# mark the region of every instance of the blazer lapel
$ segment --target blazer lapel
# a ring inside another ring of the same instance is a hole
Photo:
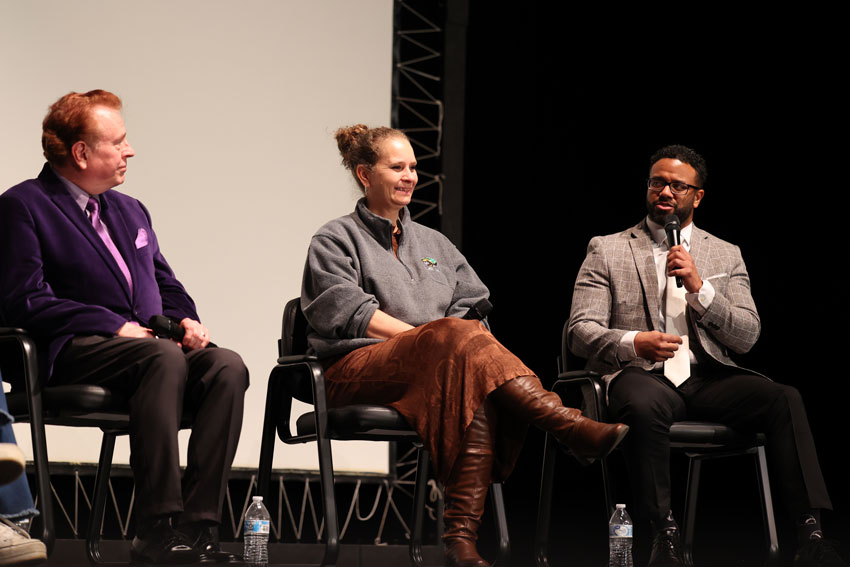
[[[704,248],[707,244],[707,234],[699,229],[694,224],[692,231],[689,253],[693,258],[698,273],[701,277],[705,277],[713,275],[709,272],[708,257]]]
[[[648,309],[650,317],[653,323],[653,329],[660,329],[658,294],[659,293],[656,269],[652,247],[652,240],[645,227],[644,220],[632,230],[632,238],[629,242],[644,295],[644,299]]]
[[[699,229],[694,225],[692,229],[689,249],[689,253],[692,257],[698,273],[703,278],[711,275],[709,271],[708,263],[707,234]],[[703,335],[705,332],[702,326],[697,323],[695,312],[691,309],[686,310],[689,329],[689,336],[691,339],[690,347],[700,361],[704,355],[716,360],[715,357],[707,352],[707,346],[709,343]]]
[[[111,255],[94,229],[84,211],[82,211],[71,195],[57,179],[57,185],[48,187],[51,199],[57,207],[81,233],[104,259],[113,261]]]
[[[43,171],[40,178],[54,203],[80,232],[82,236],[86,239],[100,256],[103,262],[108,266],[130,300],[129,285],[111,253],[107,248],[87,217],[60,180],[53,174],[52,170]],[[120,245],[116,243],[126,262],[127,255]],[[112,228],[109,233],[114,239],[118,230]],[[45,170],[50,166],[45,165]],[[109,227],[109,221],[105,221]]]

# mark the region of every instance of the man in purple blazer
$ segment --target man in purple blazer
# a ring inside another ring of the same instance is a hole
[[[124,182],[128,159],[134,155],[122,120],[120,99],[112,93],[96,89],[87,93],[69,93],[52,105],[43,123],[42,145],[47,162],[38,177],[10,188],[0,198],[0,317],[4,324],[26,328],[38,340],[42,377],[48,384],[99,383],[125,393],[129,399],[131,463],[134,474],[138,518],[137,535],[131,543],[132,559],[151,563],[186,562],[200,560],[227,561],[235,558],[220,551],[217,533],[228,476],[240,434],[248,372],[239,355],[224,348],[209,348],[210,332],[199,320],[194,303],[161,254],[148,211],[139,201],[111,189]],[[177,434],[184,409],[195,415],[182,491]],[[155,338],[147,323],[153,315],[165,315],[178,321],[185,334],[180,341]]]

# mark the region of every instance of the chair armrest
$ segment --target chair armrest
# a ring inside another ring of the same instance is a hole
[[[327,419],[327,404],[326,399],[323,367],[314,356],[294,356],[280,357],[279,364],[272,369],[269,379],[267,398],[267,404],[273,404],[267,407],[266,416],[275,416],[274,420],[279,437],[282,441],[286,442],[295,438],[290,428],[292,401],[294,399],[313,405],[318,419],[323,419],[325,424]]]
[[[294,364],[306,362],[317,362],[318,358],[313,355],[290,355],[279,357],[277,362],[279,365]]]
[[[264,422],[273,421],[278,437],[285,442],[293,437],[290,427],[292,402],[293,397],[289,382],[291,373],[299,370],[291,365],[284,365],[278,364],[272,370],[269,376],[266,399],[266,410]]]
[[[559,373],[558,380],[579,379],[593,379],[601,383],[601,379],[602,375],[598,372],[587,370],[573,370]]]
[[[551,390],[560,396],[565,405],[580,407],[584,415],[592,420],[603,421],[607,417],[605,393],[605,386],[601,379],[601,375],[597,372],[582,370],[576,370],[559,373],[558,379],[553,385]]]
[[[17,387],[24,386],[29,398],[36,398],[37,411],[41,412],[41,402],[40,395],[42,387],[39,380],[38,363],[35,341],[25,330],[18,328],[0,327],[0,343],[4,344],[13,343],[17,345],[21,357],[14,368],[22,373],[22,382],[12,382],[13,390],[17,391]]]
[[[20,328],[6,327],[0,327],[0,336],[15,335],[27,335],[26,331]]]

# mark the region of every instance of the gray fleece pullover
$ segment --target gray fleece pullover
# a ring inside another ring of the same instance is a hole
[[[311,353],[323,358],[343,354],[381,340],[366,337],[366,329],[377,308],[415,327],[446,316],[462,317],[478,300],[490,296],[487,289],[455,246],[441,233],[412,221],[406,207],[401,211],[399,221],[402,230],[396,259],[392,246],[392,222],[367,210],[364,198],[357,202],[354,212],[326,223],[312,238],[304,273],[301,297],[301,306],[309,323],[308,340]]]

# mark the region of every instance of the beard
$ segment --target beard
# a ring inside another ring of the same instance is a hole
[[[646,198],[646,206],[649,218],[653,221],[663,226],[666,217],[670,214],[675,214],[678,219],[681,226],[684,226],[687,220],[691,217],[693,210],[693,199],[690,199],[685,202],[681,202],[674,200],[664,202],[669,203],[673,206],[673,211],[668,213],[658,210],[653,206],[660,201],[658,199],[652,203],[649,197]]]

